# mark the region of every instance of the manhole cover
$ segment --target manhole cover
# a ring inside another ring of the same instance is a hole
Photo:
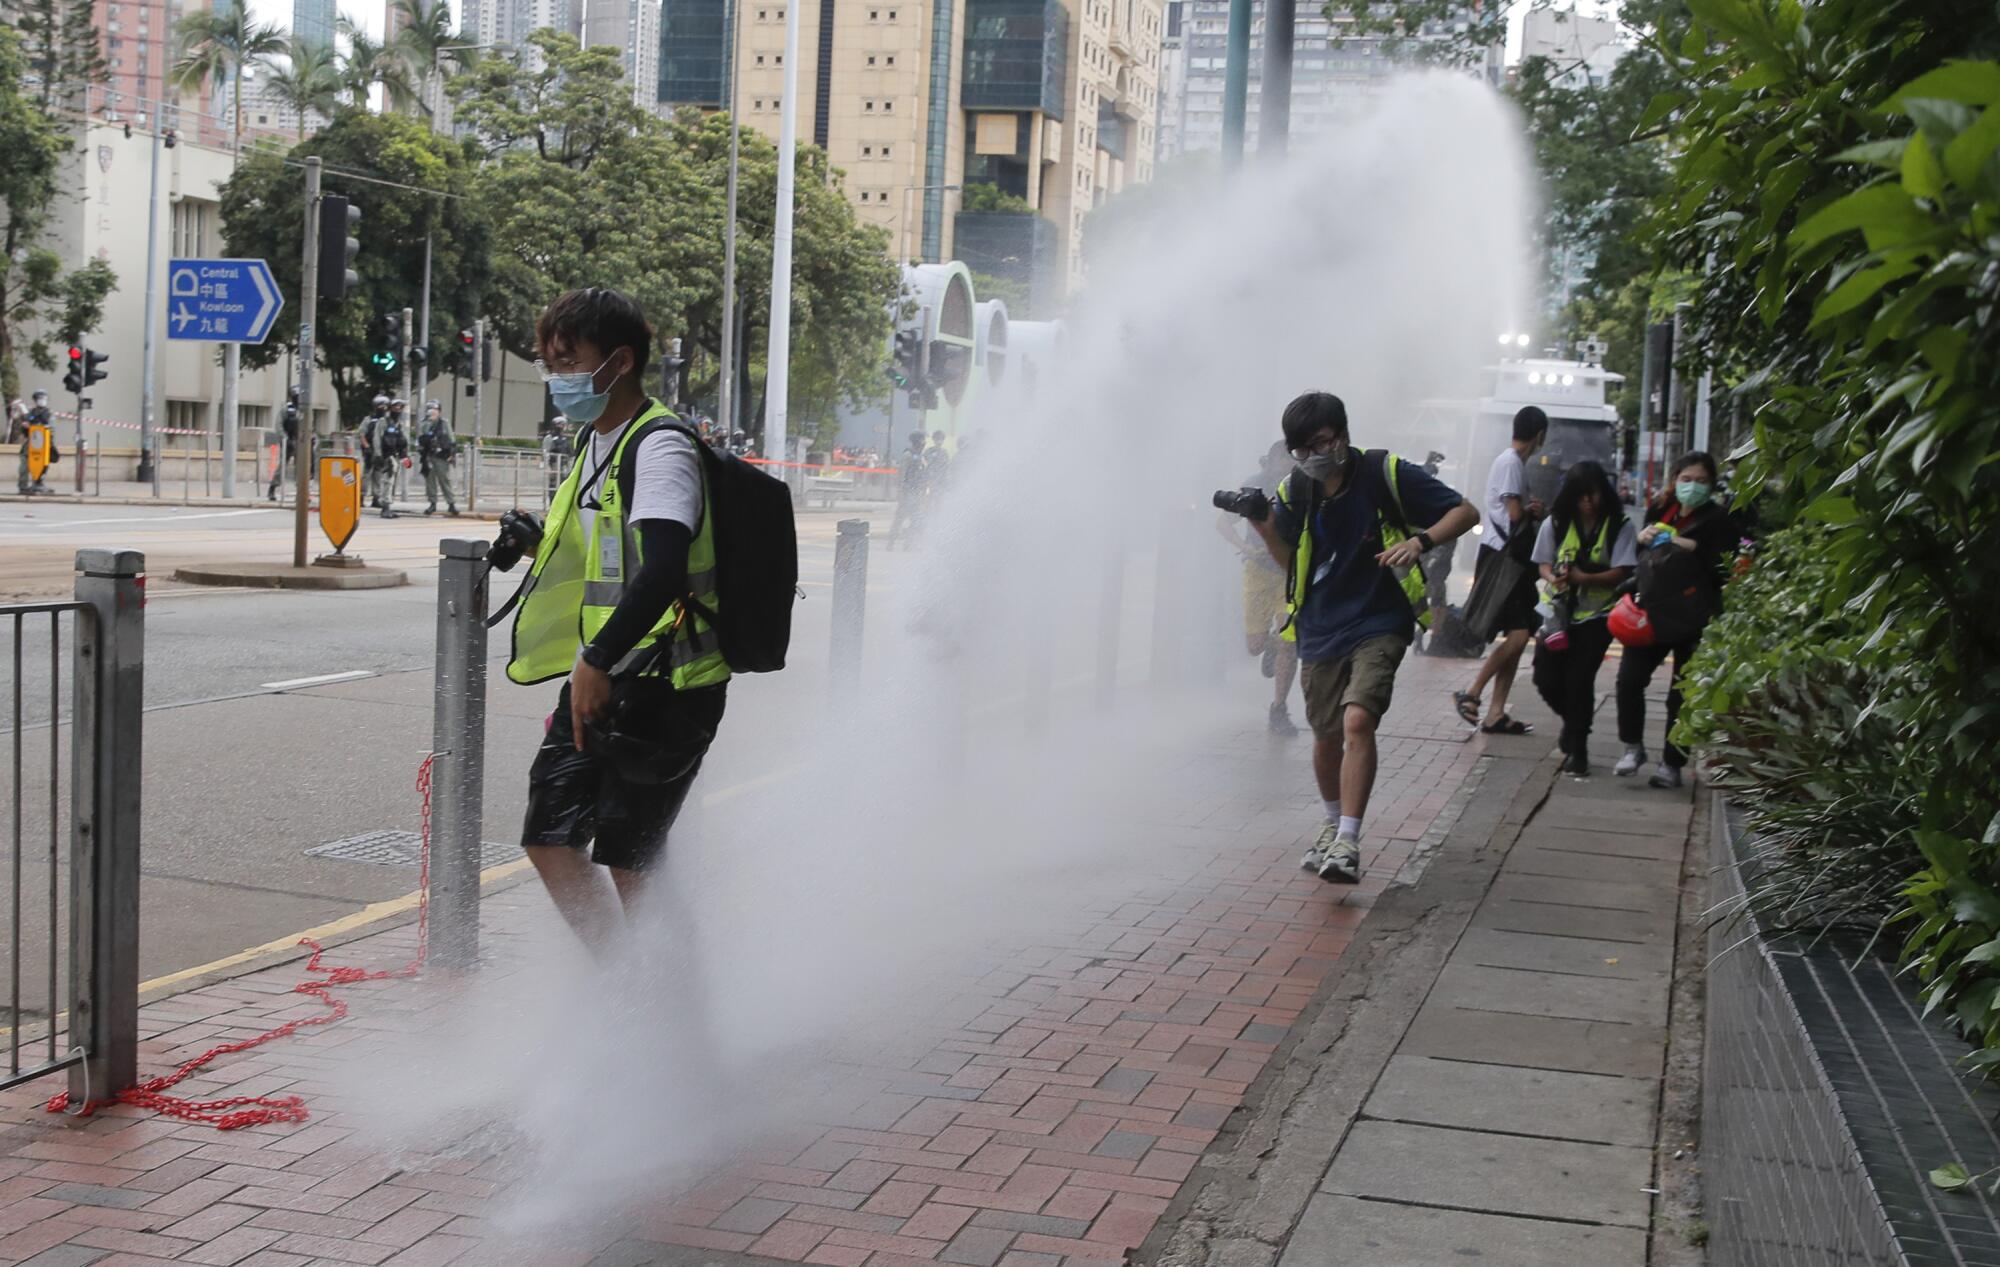
[[[422,840],[417,832],[384,830],[347,837],[304,850],[308,856],[388,866],[417,866],[420,861]],[[481,865],[483,869],[513,861],[521,855],[517,847],[493,842],[481,842]]]

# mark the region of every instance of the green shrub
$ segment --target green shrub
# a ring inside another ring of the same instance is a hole
[[[1701,359],[1755,408],[1753,441],[1740,451],[1739,484],[1780,532],[1705,647],[1687,731],[1708,746],[1765,845],[1757,901],[1790,925],[1869,923],[1885,913],[1908,930],[1901,949],[1931,1008],[1947,1008],[1990,1063],[2000,1050],[2000,622],[2000,87],[2000,62],[1964,59],[2000,55],[2000,13],[1977,0],[1687,0],[1696,23],[1674,53],[1687,87],[1654,103],[1676,146],[1672,187],[1660,208],[1659,264],[1703,277],[1690,324]]]

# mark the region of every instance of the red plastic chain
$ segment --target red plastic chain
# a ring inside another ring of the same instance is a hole
[[[163,1093],[220,1057],[250,1050],[311,1028],[335,1023],[348,1015],[348,1002],[334,995],[333,988],[369,981],[412,977],[420,971],[427,954],[429,878],[432,808],[432,772],[437,753],[426,755],[415,780],[422,804],[417,946],[414,958],[397,969],[378,970],[322,965],[323,947],[309,937],[300,940],[313,951],[305,969],[323,976],[298,983],[291,992],[311,996],[327,1007],[325,1014],[295,1019],[259,1035],[210,1049],[170,1072],[125,1089],[110,1099],[92,1099],[80,1109],[81,1117],[109,1104],[128,1104],[225,1131],[267,1123],[307,1121],[309,1114],[300,1096],[238,1096],[197,1102]],[[71,1103],[68,1091],[54,1095],[45,1107],[48,1112],[64,1112]]]

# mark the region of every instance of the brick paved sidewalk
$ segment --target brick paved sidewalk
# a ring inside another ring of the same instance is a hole
[[[340,1076],[380,1053],[386,1036],[426,1025],[425,983],[385,982],[348,988],[349,1021],[222,1062],[180,1089],[192,1096],[299,1092],[312,1103],[310,1124],[222,1133],[122,1108],[74,1121],[38,1112],[46,1086],[0,1096],[0,1262],[115,1267],[167,1261],[283,1267],[310,1262],[612,1264],[781,1260],[868,1267],[927,1262],[1035,1267],[1107,1267],[1142,1242],[1388,885],[1409,882],[1476,783],[1486,742],[1453,722],[1441,702],[1470,664],[1411,658],[1382,745],[1382,777],[1369,823],[1368,878],[1358,889],[1336,889],[1298,871],[1297,859],[1318,818],[1301,739],[1274,761],[1263,739],[1221,732],[1162,757],[1162,789],[1145,816],[1160,823],[1162,868],[1132,877],[1129,894],[979,970],[908,1061],[859,1073],[867,1094],[827,1100],[823,1119],[753,1143],[734,1161],[630,1215],[527,1242],[491,1222],[523,1196],[518,1161],[455,1138],[389,1155],[364,1131]],[[288,993],[303,972],[293,963],[167,999],[144,1008],[141,1070],[159,1071],[226,1039],[245,1037],[316,1007]],[[491,971],[506,971],[564,934],[536,886],[490,896],[485,912]],[[404,926],[338,948],[332,961],[384,967],[409,957],[415,930]],[[1262,723],[1254,691],[1243,712]]]

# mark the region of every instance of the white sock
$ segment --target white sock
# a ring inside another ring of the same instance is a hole
[[[1324,814],[1324,821],[1328,824],[1335,824],[1341,821],[1341,803],[1337,800],[1323,800]]]
[[[1344,837],[1350,837],[1358,840],[1360,834],[1361,818],[1352,816],[1340,816],[1338,820],[1338,835]]]

